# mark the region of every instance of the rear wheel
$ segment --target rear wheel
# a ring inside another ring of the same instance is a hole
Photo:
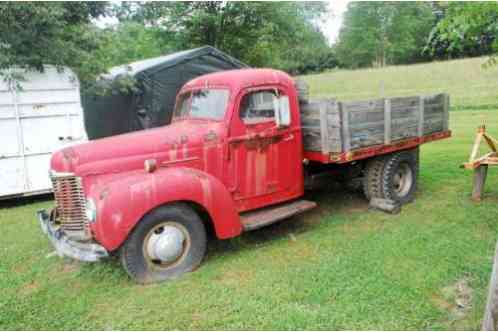
[[[417,185],[418,171],[418,149],[396,153],[387,158],[384,167],[382,189],[384,198],[399,202],[399,203],[404,204],[413,201]]]
[[[180,204],[161,207],[153,211],[141,220],[124,244],[120,251],[121,261],[123,266],[129,275],[139,283],[148,283],[162,281],[178,277],[185,273],[193,270],[201,263],[206,251],[206,232],[202,221],[196,213],[186,205]]]
[[[363,191],[367,199],[369,200],[373,198],[383,198],[382,187],[382,173],[384,168],[385,162],[385,157],[377,157],[368,161],[365,168],[363,182]]]
[[[389,199],[398,202],[402,204],[410,202],[414,199],[418,175],[419,165],[418,148],[412,150],[404,151],[395,153],[370,160],[365,167],[363,185],[364,192],[367,199],[378,198]]]

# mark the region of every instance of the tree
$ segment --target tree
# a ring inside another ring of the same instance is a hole
[[[176,45],[171,42],[168,34],[153,27],[147,27],[142,24],[131,21],[125,21],[113,27],[103,29],[100,33],[101,43],[99,48],[94,50],[93,55],[99,59],[108,68],[115,66],[149,58],[156,57],[173,52],[177,49]]]
[[[316,28],[316,22],[327,14],[326,5],[321,2],[302,3],[298,2],[212,2],[124,2],[112,5],[98,2],[33,2],[0,3],[0,71],[13,67],[42,70],[44,64],[51,64],[58,67],[69,66],[76,72],[83,86],[94,81],[97,75],[113,66],[204,45],[212,45],[253,66],[275,67],[294,73],[323,70],[324,66],[335,66],[335,56],[320,30]],[[113,15],[119,18],[119,24],[105,29],[97,28],[94,20],[104,15]]]
[[[106,14],[108,4],[104,2],[0,2],[0,72],[12,67],[18,67],[43,71],[43,64],[51,64],[58,67],[67,66],[72,67],[82,79],[86,79],[103,70],[98,61],[92,61],[92,51],[99,46],[98,29],[91,25],[91,20]]]
[[[417,62],[425,59],[421,52],[425,44],[426,39],[434,22],[435,17],[431,7],[427,2],[353,2],[349,4],[344,18],[344,22],[339,35],[339,41],[336,47],[339,61],[347,67],[382,66],[389,64],[399,64]]]
[[[253,66],[271,66],[290,71],[297,71],[310,67],[303,62],[316,62],[326,54],[330,54],[330,49],[323,34],[314,25],[314,21],[320,19],[327,11],[324,3],[319,2],[303,3],[283,2],[279,3],[267,2],[226,2],[209,1],[205,2],[165,2],[124,3],[117,15],[121,21],[135,21],[150,27],[159,28],[170,37],[171,43],[182,49],[197,47],[204,45],[212,45]]]
[[[444,8],[444,14],[442,18],[432,30],[426,48],[432,55],[440,57],[458,57],[487,55],[498,52],[498,2],[450,2]]]

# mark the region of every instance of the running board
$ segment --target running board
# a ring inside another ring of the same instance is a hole
[[[242,213],[240,216],[244,231],[250,231],[269,225],[273,223],[311,209],[318,205],[314,202],[303,200],[298,200],[290,203],[286,203],[264,208],[254,211]]]

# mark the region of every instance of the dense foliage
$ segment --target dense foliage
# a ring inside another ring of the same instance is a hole
[[[352,68],[396,64],[405,64],[436,59],[488,55],[498,52],[498,2],[351,2],[348,6],[337,43],[331,47],[317,24],[330,17],[330,13],[325,2],[208,2],[0,2],[0,74],[6,74],[5,69],[15,66],[42,70],[42,63],[73,67],[82,82],[92,81],[98,74],[113,66],[204,45],[212,45],[252,66],[277,68],[296,74],[318,72],[339,66]],[[103,16],[116,17],[116,23],[106,28],[97,27],[96,23]]]
[[[336,65],[331,59],[331,50],[324,36],[314,23],[324,17],[327,12],[326,4],[322,2],[301,3],[297,2],[216,2],[160,2],[126,3],[119,7],[117,11],[121,22],[136,22],[169,37],[162,40],[170,49],[187,49],[207,45],[211,45],[222,50],[248,64],[254,66],[276,67],[291,72],[307,72],[322,69],[326,66]]]
[[[430,4],[425,2],[354,2],[349,5],[344,17],[344,23],[340,33],[340,39],[337,47],[337,51],[340,62],[347,67],[384,66],[388,64],[397,64],[418,62],[425,59],[421,52],[434,21],[434,17]]]
[[[126,2],[115,4],[96,2],[61,3],[41,2],[0,3],[0,70],[15,66],[42,70],[42,64],[72,67],[83,82],[93,80],[98,74],[115,65],[205,45],[212,45],[250,65],[279,68],[294,73],[318,71],[337,65],[326,39],[315,24],[327,14],[326,4],[321,2],[302,3],[298,2],[209,2]],[[96,19],[104,15],[118,17],[118,23],[106,28],[99,28],[95,25]]]
[[[444,14],[441,19],[433,29],[428,39],[428,44],[427,49],[433,56],[440,57],[458,57],[488,55],[498,52],[498,2],[451,2],[444,6],[439,7]]]
[[[92,51],[99,47],[98,29],[91,24],[91,20],[106,14],[107,4],[103,2],[44,2],[36,4],[29,2],[0,2],[0,72],[15,66],[43,70],[42,64],[52,64],[58,66],[69,66],[75,69],[84,80],[88,72],[95,72],[103,69],[98,62],[93,60]]]
[[[381,66],[393,64],[406,64],[437,59],[444,59],[486,55],[498,52],[497,40],[498,32],[498,2],[415,2],[405,1],[403,2],[353,2],[349,4],[340,33],[336,49],[340,65],[351,68],[373,66]]]

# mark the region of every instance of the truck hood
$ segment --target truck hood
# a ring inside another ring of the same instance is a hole
[[[224,124],[220,122],[192,119],[175,122],[167,126],[130,133],[97,140],[63,149],[54,153],[51,160],[51,169],[57,172],[73,172],[80,176],[114,173],[143,169],[145,159],[155,159],[159,164],[170,161],[177,161],[179,165],[184,160],[203,156],[200,152],[206,144],[211,146],[220,142],[224,136]]]

